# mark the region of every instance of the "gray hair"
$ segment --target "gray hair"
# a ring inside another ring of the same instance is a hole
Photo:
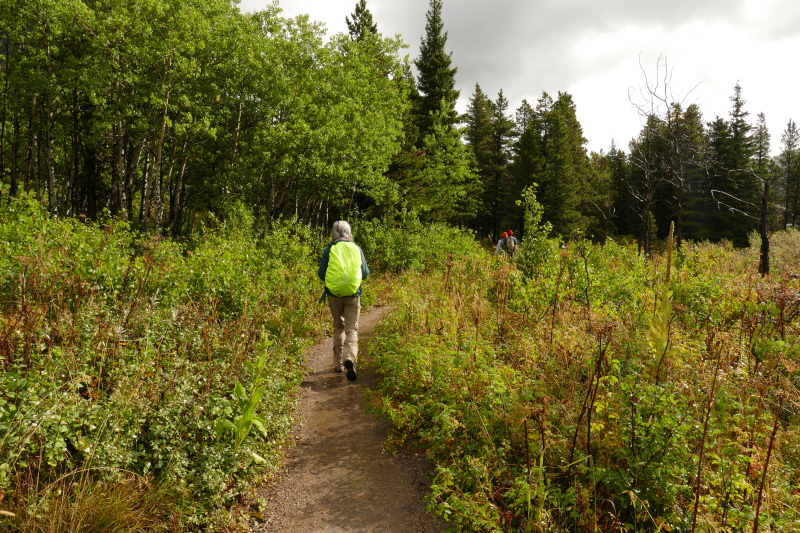
[[[331,238],[332,242],[343,239],[353,242],[354,240],[352,236],[351,228],[348,222],[343,220],[338,221],[334,222],[331,233]]]

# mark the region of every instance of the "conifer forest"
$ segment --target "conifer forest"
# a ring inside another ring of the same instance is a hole
[[[312,15],[286,18],[277,3],[248,14],[230,0],[0,0],[0,531],[247,531],[270,507],[256,492],[273,478],[291,446],[307,349],[333,332],[316,270],[334,220],[347,219],[372,271],[361,298],[362,307],[390,307],[371,341],[370,355],[380,377],[368,394],[370,409],[388,422],[385,451],[414,450],[433,465],[427,510],[450,523],[450,531],[501,532],[788,532],[800,530],[800,132],[792,119],[782,131],[769,131],[764,114],[748,106],[746,85],[731,86],[727,116],[709,116],[698,104],[672,98],[671,71],[661,58],[630,112],[639,115],[643,128],[626,144],[589,152],[573,96],[554,87],[535,101],[508,102],[503,92],[486,95],[477,79],[465,113],[456,111],[458,70],[448,46],[442,0],[431,0],[419,35],[386,37],[363,0],[356,0],[346,33],[331,35]],[[514,255],[493,253],[499,238],[511,227],[520,244]],[[406,57],[405,42],[422,37],[418,57]]]

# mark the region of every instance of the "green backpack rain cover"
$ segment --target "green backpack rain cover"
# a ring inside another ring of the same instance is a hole
[[[325,275],[325,285],[334,296],[341,297],[346,297],[354,295],[360,286],[362,280],[361,257],[360,249],[354,243],[347,241],[341,241],[331,246],[328,265]]]

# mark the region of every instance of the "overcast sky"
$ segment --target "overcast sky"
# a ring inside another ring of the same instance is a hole
[[[664,1],[604,0],[444,0],[443,19],[448,36],[447,47],[458,70],[456,79],[461,95],[457,108],[463,113],[477,82],[493,100],[502,88],[513,112],[525,98],[533,105],[545,90],[555,98],[559,90],[572,93],[590,150],[609,150],[612,140],[625,149],[640,128],[640,119],[628,96],[637,93],[646,83],[639,61],[649,77],[654,78],[659,55],[665,56],[673,73],[671,84],[676,98],[700,105],[707,122],[719,115],[727,119],[734,85],[740,82],[753,124],[758,113],[764,111],[772,138],[772,154],[780,151],[780,139],[789,119],[800,121],[800,0],[680,0]],[[412,60],[417,57],[425,25],[429,0],[367,0],[367,4],[382,35],[400,35],[409,46],[407,52]],[[282,16],[293,17],[301,13],[326,24],[329,34],[347,31],[345,17],[353,12],[357,0],[281,0]],[[242,11],[258,10],[272,2],[268,0],[241,0]]]

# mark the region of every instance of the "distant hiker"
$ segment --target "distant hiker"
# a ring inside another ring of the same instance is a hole
[[[333,319],[333,352],[334,371],[339,372],[347,371],[347,379],[352,382],[357,379],[356,367],[358,350],[358,323],[360,311],[360,296],[362,292],[361,282],[368,277],[369,271],[364,254],[360,247],[354,244],[350,226],[347,221],[336,221],[332,226],[331,241],[322,253],[318,274],[325,284],[325,293]]]
[[[513,235],[513,231],[508,229],[507,234],[508,236],[505,240],[503,244],[503,249],[506,254],[513,258],[516,254],[518,243],[517,239]]]
[[[502,250],[506,240],[508,237],[508,235],[505,231],[502,235],[500,240],[498,241],[494,255],[499,255]]]

